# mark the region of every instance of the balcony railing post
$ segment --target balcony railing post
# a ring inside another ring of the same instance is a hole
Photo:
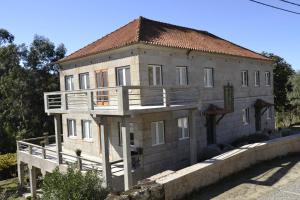
[[[42,158],[45,159],[46,159],[46,152],[45,147],[42,147]]]
[[[67,106],[66,99],[67,101],[66,93],[62,92],[61,95],[61,109],[63,110],[67,110]]]
[[[49,107],[48,104],[48,98],[47,94],[44,94],[44,107],[45,111],[47,111]]]
[[[28,148],[29,148],[29,153],[31,156],[32,152],[32,146],[30,144]]]
[[[93,96],[93,92],[92,91],[88,91],[87,93],[88,107],[89,110],[94,110]]]
[[[164,107],[169,107],[170,105],[169,96],[167,92],[168,92],[167,88],[163,88],[163,101]]]
[[[45,146],[49,144],[49,141],[48,132],[45,132],[43,133],[44,137],[44,142]]]
[[[123,113],[129,110],[129,102],[128,87],[124,86],[118,88],[118,108],[120,113]]]

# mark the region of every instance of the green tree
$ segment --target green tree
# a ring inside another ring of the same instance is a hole
[[[271,53],[263,52],[263,55],[273,60],[274,64],[273,69],[273,78],[274,94],[275,110],[278,111],[286,111],[290,109],[290,105],[289,100],[286,94],[292,90],[292,86],[290,82],[289,83],[289,78],[295,74],[295,71],[293,70],[291,65],[285,61],[285,59],[281,57]]]
[[[300,113],[300,74],[298,71],[298,73],[294,75],[290,78],[289,83],[291,84],[292,88],[292,89],[288,94],[288,98],[292,107],[293,110],[296,115],[299,115]]]
[[[102,181],[96,171],[89,171],[83,174],[78,170],[69,167],[67,173],[62,173],[56,168],[51,174],[47,174],[44,179],[42,188],[43,192],[43,196],[42,199],[49,200],[58,200],[56,199],[65,200],[100,200],[105,199],[108,194],[108,190],[102,187]]]
[[[53,123],[50,117],[44,112],[43,97],[43,92],[59,90],[58,66],[54,62],[64,57],[66,50],[63,44],[56,47],[49,39],[41,36],[35,36],[30,46],[28,48],[23,44],[17,46],[14,42],[14,36],[4,29],[0,29],[0,123],[0,153],[12,152],[16,149],[15,140],[29,137],[40,136],[44,131],[53,132]]]

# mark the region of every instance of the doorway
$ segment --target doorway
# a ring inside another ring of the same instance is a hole
[[[103,106],[104,105],[109,105],[109,92],[107,86],[108,88],[108,73],[107,69],[103,70],[96,71],[95,78],[96,76],[96,87],[101,90],[96,92],[97,105]]]
[[[207,145],[216,144],[216,115],[209,115],[207,116],[206,117],[206,121],[207,137]]]

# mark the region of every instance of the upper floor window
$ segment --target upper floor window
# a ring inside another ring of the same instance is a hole
[[[250,108],[249,107],[242,110],[243,115],[243,119],[242,117],[243,120],[243,122],[245,125],[249,124],[250,120]]]
[[[242,87],[247,87],[248,85],[248,71],[244,70],[246,71],[242,71],[241,74],[241,81]]]
[[[92,134],[91,125],[91,121],[89,120],[82,120],[82,135],[83,139],[91,139],[93,138]]]
[[[159,145],[159,144],[163,144],[165,143],[164,139],[165,141],[164,130],[164,121],[158,121],[156,122],[152,122],[151,125],[152,142],[152,146]]]
[[[188,84],[188,80],[187,67],[176,67],[176,84],[179,85],[186,85]]]
[[[255,71],[255,87],[261,86],[260,85],[260,72],[259,71]]]
[[[69,138],[70,136],[72,137],[77,136],[76,131],[76,121],[73,119],[67,119],[67,128]]]
[[[130,72],[130,67],[128,66],[124,67],[120,67],[116,69],[117,71],[117,85],[120,86],[126,86],[130,85],[131,81]]]
[[[148,68],[148,75],[149,85],[152,86],[162,85],[162,67],[158,65],[149,65]]]
[[[214,85],[214,72],[213,68],[204,68],[204,87],[213,87]]]
[[[265,72],[265,82],[266,86],[270,86],[271,84],[271,73],[269,72]]]
[[[178,130],[179,138],[180,140],[189,138],[188,122],[188,118],[186,117],[182,118],[178,118],[177,122],[178,126]]]
[[[90,85],[89,84],[89,73],[83,73],[79,74],[79,88],[82,89],[89,89]]]
[[[68,75],[70,76],[65,76],[65,89],[66,91],[70,91],[74,90],[73,77],[73,75]]]

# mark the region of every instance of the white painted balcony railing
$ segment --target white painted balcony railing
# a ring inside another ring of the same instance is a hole
[[[50,92],[44,93],[45,109],[46,113],[86,112],[92,114],[124,115],[131,113],[132,112],[141,112],[158,110],[165,109],[177,109],[180,107],[186,107],[197,106],[199,99],[199,91],[198,87],[184,86],[173,87],[161,86],[124,86],[120,87],[110,87],[94,89],[70,91],[66,91]]]

